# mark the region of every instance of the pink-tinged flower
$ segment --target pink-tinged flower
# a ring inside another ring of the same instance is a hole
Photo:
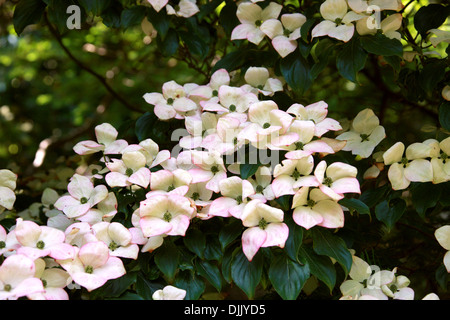
[[[225,179],[227,175],[222,156],[216,152],[196,151],[191,152],[192,159],[192,163],[196,166],[188,171],[192,177],[192,183],[206,182],[206,188],[214,192],[218,193],[220,189],[219,188],[219,184],[221,180]]]
[[[151,176],[151,195],[155,191],[163,191],[172,194],[185,195],[189,188],[192,178],[188,171],[181,169],[176,169],[173,171],[163,169],[153,172]]]
[[[180,289],[170,285],[169,285],[167,286],[166,286],[162,289],[157,290],[153,293],[152,298],[154,300],[182,300],[185,298],[186,294],[186,290]]]
[[[0,300],[17,300],[18,298],[45,291],[41,280],[35,277],[35,264],[33,260],[23,255],[17,254],[5,259],[0,267]]]
[[[184,136],[179,140],[179,144],[182,148],[187,149],[194,149],[201,146],[203,139],[209,135],[215,133],[219,115],[209,112],[202,112],[202,113],[187,117],[185,117],[185,127],[189,134],[189,135]]]
[[[426,159],[432,155],[433,151],[433,147],[424,143],[414,143],[408,146],[405,153],[405,145],[401,142],[397,142],[392,146],[383,154],[384,164],[386,165],[390,165],[388,172],[388,177],[393,189],[398,190],[406,189],[410,184],[412,182],[428,182],[433,180],[433,167],[430,161]]]
[[[138,151],[144,154],[146,160],[146,164],[148,168],[152,168],[162,163],[170,158],[170,150],[159,150],[158,144],[149,138],[144,140],[139,143],[139,147],[134,146],[134,151]]]
[[[252,185],[255,191],[255,193],[249,196],[252,199],[259,199],[264,202],[275,199],[275,196],[271,184],[272,180],[272,176],[271,169],[265,166],[260,166],[254,175],[254,178],[251,177],[247,179]]]
[[[450,225],[445,225],[436,229],[434,234],[439,244],[447,251],[444,256],[443,262],[445,266],[448,273],[450,273]]]
[[[132,242],[132,234],[125,226],[120,223],[116,222],[99,222],[92,226],[92,229],[96,238],[100,241],[104,242],[108,246],[110,255],[113,256],[132,259],[137,259],[139,249],[138,245]]]
[[[277,208],[272,207],[264,203],[260,200],[254,199],[247,204],[242,214],[241,218],[243,225],[248,228],[242,233],[242,244],[243,252],[250,262],[261,247],[277,246],[283,248],[288,237],[289,229],[285,223],[283,223],[284,214],[282,210]]]
[[[209,100],[210,99],[218,96],[219,89],[223,85],[230,85],[230,75],[226,69],[219,69],[212,74],[209,83],[205,85],[200,85],[192,90],[191,90],[189,94],[189,98],[195,101]]]
[[[151,196],[145,200],[141,201],[139,209],[140,213],[140,225],[144,236],[147,237],[155,236],[164,234],[172,236],[177,235],[184,235],[190,223],[190,220],[196,212],[195,208],[192,206],[192,202],[186,197],[174,194],[158,194]]]
[[[137,244],[142,245],[141,252],[151,252],[159,247],[163,244],[164,238],[168,235],[164,234],[155,236],[146,237],[143,233],[140,224],[140,211],[138,207],[132,214],[131,220],[133,227],[129,229],[132,235],[132,242]]]
[[[354,22],[366,16],[349,10],[346,0],[327,0],[321,4],[320,9],[321,16],[325,19],[314,27],[312,31],[312,38],[314,38],[327,35],[327,36],[346,42],[348,42],[353,36],[355,27],[352,22]]]
[[[61,197],[55,202],[54,206],[65,213],[70,218],[75,218],[85,214],[94,206],[108,196],[108,189],[103,185],[94,186],[90,179],[75,173],[68,185],[68,189],[69,195],[65,195]]]
[[[374,114],[373,110],[366,108],[358,113],[352,122],[352,126],[350,130],[341,134],[336,137],[337,140],[346,140],[346,145],[341,149],[345,151],[351,151],[353,155],[357,155],[363,158],[368,158],[372,153],[375,148],[386,136],[384,127],[380,125],[378,117]]]
[[[314,122],[315,126],[315,136],[320,137],[324,134],[329,131],[337,131],[342,130],[342,128],[338,121],[327,117],[328,111],[328,105],[324,101],[320,101],[307,106],[306,107],[300,104],[294,104],[290,106],[287,110],[287,112],[294,115],[296,120],[310,120]]]
[[[147,0],[155,10],[156,11],[158,12],[167,5],[168,1],[169,0]]]
[[[450,180],[450,161],[449,157],[450,153],[450,136],[440,142],[434,139],[429,139],[423,142],[423,143],[428,145],[432,147],[434,151],[431,155],[431,162],[433,174],[433,178],[432,182],[436,184],[439,183],[445,182]]]
[[[92,208],[85,214],[83,216],[77,217],[77,221],[78,220],[82,222],[86,222],[92,225],[98,222],[105,221],[111,221],[117,212],[118,204],[116,196],[113,192],[109,192],[107,197],[96,205],[96,208]]]
[[[190,112],[197,110],[197,104],[193,101],[187,98],[186,88],[178,84],[174,81],[170,81],[163,84],[162,89],[162,93],[152,92],[154,93],[146,93],[143,97],[147,103],[154,105],[154,112],[157,117],[162,120],[166,120],[174,118],[182,119]]]
[[[121,139],[117,140],[118,132],[111,124],[107,123],[103,123],[95,127],[95,133],[97,141],[90,140],[82,141],[76,144],[73,149],[77,154],[84,155],[90,154],[98,152],[103,151],[104,154],[119,154],[128,144],[125,140]]]
[[[106,183],[111,187],[126,187],[134,184],[142,187],[147,188],[150,182],[150,178],[151,174],[149,169],[146,166],[147,160],[144,154],[140,151],[142,147],[136,145],[136,148],[125,150],[124,151],[121,159],[113,159],[105,164],[110,171],[105,177]]]
[[[322,192],[334,200],[338,201],[343,198],[345,193],[360,193],[360,186],[358,180],[356,179],[357,171],[355,167],[345,163],[339,162],[335,162],[328,166],[327,165],[326,161],[322,160],[316,167],[314,171],[314,175],[318,184],[313,183],[309,185],[305,184],[304,186],[318,186]]]
[[[3,168],[0,172],[0,213],[5,209],[12,210],[16,197],[14,191],[16,185],[17,175],[11,171]]]
[[[200,145],[207,150],[213,152],[218,152],[219,154],[226,155],[234,154],[239,148],[245,144],[245,140],[239,138],[240,133],[243,128],[243,124],[236,118],[229,116],[223,116],[217,120],[216,132],[210,134],[204,137]]]
[[[336,201],[332,199],[317,188],[310,189],[309,187],[301,187],[296,193],[293,198],[292,208],[294,209],[293,216],[294,221],[299,225],[307,229],[317,225],[327,228],[340,228],[344,226],[344,213],[342,208]]]
[[[373,16],[366,17],[361,19],[357,21],[356,25],[356,29],[359,35],[371,35],[375,34],[380,30],[387,38],[401,40],[401,34],[397,30],[401,28],[403,18],[401,13],[397,13],[389,16],[383,19],[379,25],[376,20]]]
[[[194,168],[195,166],[192,162],[192,151],[190,150],[184,150],[172,156],[168,159],[161,163],[161,165],[164,169],[168,170],[173,171],[177,169],[189,170]]]
[[[281,81],[276,78],[270,78],[270,74],[268,69],[263,67],[249,67],[245,73],[244,77],[246,82],[252,89],[254,88],[256,92],[254,93],[261,93],[266,96],[272,96],[276,92],[283,90],[283,85]]]
[[[188,192],[184,195],[187,197],[193,200],[196,206],[199,207],[203,207],[207,206],[212,202],[211,200],[213,192],[213,191],[210,190],[206,188],[206,182],[200,182],[196,183],[191,183],[189,186]]]
[[[315,125],[313,121],[309,120],[294,120],[292,124],[289,126],[288,133],[294,133],[299,137],[294,142],[286,146],[283,140],[283,136],[272,140],[272,145],[279,149],[289,151],[284,155],[288,159],[300,159],[316,153],[322,153],[331,154],[335,151],[325,142],[317,139],[313,140],[315,133]]]
[[[274,169],[274,179],[272,183],[272,189],[275,196],[277,198],[284,195],[293,195],[301,186],[306,184],[308,185],[316,183],[315,177],[309,175],[313,172],[314,166],[314,160],[312,156],[308,156],[300,159],[289,159],[283,160],[281,164],[277,164]]]
[[[404,7],[401,0],[387,0],[389,1],[381,0],[347,0],[349,6],[354,12],[361,13],[372,13],[375,7],[379,11],[385,10],[389,10],[398,11]]]
[[[200,11],[196,3],[196,0],[180,0],[180,1],[177,6],[173,7],[169,4],[166,5],[167,14],[170,15],[175,15],[181,17],[188,18],[194,15]]]
[[[66,271],[56,267],[47,266],[46,262],[42,259],[36,259],[35,262],[36,269],[35,273],[35,277],[41,280],[46,291],[28,295],[31,300],[69,300],[68,294],[64,288],[70,283],[70,275]]]
[[[86,288],[89,292],[104,285],[108,280],[118,278],[124,275],[126,271],[120,258],[112,256],[110,256],[108,246],[104,243],[100,241],[90,242],[85,244],[80,248],[75,247],[76,254],[74,259],[64,260],[58,260],[57,262],[68,272],[75,283]]]
[[[8,233],[4,227],[0,225],[0,256],[2,255],[7,256],[14,253],[17,249],[21,247],[21,244],[18,242],[14,232],[10,232]]]
[[[261,30],[272,40],[272,44],[274,48],[279,54],[283,58],[293,52],[298,47],[297,39],[301,37],[300,30],[302,26],[306,21],[306,17],[300,13],[294,13],[290,14],[283,14],[280,20],[274,19],[270,19],[265,21],[261,26]]]
[[[50,256],[55,259],[68,259],[74,256],[74,252],[73,247],[65,242],[65,234],[60,230],[45,226],[40,226],[36,223],[31,221],[25,221],[21,218],[18,217],[14,231],[17,240],[22,246],[17,249],[17,253],[25,255],[34,260],[40,257]]]
[[[236,14],[241,24],[234,28],[231,35],[231,40],[246,39],[250,42],[257,45],[261,42],[265,35],[260,28],[264,21],[271,19],[277,19],[281,11],[282,6],[272,1],[268,6],[263,9],[255,3],[244,2],[239,5]]]
[[[240,218],[250,196],[255,193],[252,185],[248,180],[244,180],[237,176],[233,176],[228,178],[221,180],[219,184],[219,191],[222,196],[212,201],[209,210],[209,214],[213,216],[229,217],[233,216],[236,218]]]

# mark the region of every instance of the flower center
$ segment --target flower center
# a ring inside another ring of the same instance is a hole
[[[36,243],[36,247],[39,249],[44,249],[45,245],[44,241],[41,240]]]
[[[80,199],[80,203],[82,204],[86,204],[88,201],[89,200],[85,197],[83,197]]]
[[[295,168],[293,173],[292,174],[292,178],[296,181],[300,178],[301,174],[298,172],[297,168]]]
[[[291,32],[287,29],[284,29],[283,34],[284,36],[289,37]]]
[[[3,290],[7,292],[11,291],[12,287],[10,284],[5,284]]]
[[[163,220],[167,222],[170,222],[172,218],[172,216],[170,212],[166,212],[163,216]]]
[[[92,274],[94,270],[95,269],[91,266],[89,265],[85,267],[85,272],[89,274]]]
[[[342,23],[342,19],[340,18],[339,18],[335,19],[335,21],[336,25],[340,25]]]
[[[404,156],[401,160],[401,164],[402,164],[405,169],[408,163],[408,159],[405,157]]]
[[[263,21],[261,20],[256,20],[255,23],[256,26],[259,27],[261,26]]]
[[[369,141],[369,135],[365,134],[361,134],[360,136],[362,140],[362,142],[367,141]]]
[[[262,193],[264,189],[264,187],[260,185],[259,184],[256,188],[256,192],[258,193]]]
[[[446,163],[447,158],[448,160],[448,155],[445,153],[441,153],[441,156],[440,156],[443,161],[443,163]]]
[[[45,279],[41,279],[43,286],[45,289],[47,286],[47,281]]]
[[[127,168],[125,174],[126,175],[129,177],[133,174],[133,169],[129,168]]]
[[[233,104],[232,103],[229,107],[230,112],[235,112],[236,110],[236,106]]]
[[[258,224],[258,227],[263,230],[265,230],[267,228],[268,222],[263,218],[262,217]]]
[[[195,192],[192,194],[192,198],[194,201],[199,199],[200,197],[199,193]]]
[[[218,91],[217,90],[213,90],[212,93],[212,94],[214,97],[218,96]]]
[[[172,185],[170,185],[167,190],[169,192],[175,189],[176,188]]]
[[[211,166],[211,171],[214,175],[215,174],[219,172],[219,168],[217,166],[213,166],[212,168]]]
[[[0,241],[0,249],[2,249],[6,247],[6,243],[4,241]]]
[[[333,182],[333,181],[330,177],[326,177],[323,181],[323,184],[329,187],[331,187],[331,186]]]
[[[305,145],[301,142],[296,142],[295,145],[296,150],[303,150],[304,146]]]
[[[242,196],[237,196],[236,199],[237,203],[240,204],[243,202]]]
[[[97,169],[93,169],[92,172],[93,175],[95,175],[99,173],[99,170]]]
[[[170,105],[172,105],[174,101],[172,98],[168,98],[167,100],[167,104]]]
[[[270,127],[271,126],[269,122],[268,124],[267,122],[263,124],[263,129],[266,129]]]
[[[314,200],[310,199],[307,201],[307,206],[311,208],[313,208],[315,206],[316,202]]]
[[[236,145],[237,145],[238,141],[238,139],[236,136],[233,140],[233,144]]]
[[[109,244],[108,248],[112,251],[116,250],[119,246],[118,244],[113,241]]]

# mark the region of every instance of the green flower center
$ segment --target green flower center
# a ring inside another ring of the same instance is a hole
[[[331,186],[333,182],[333,181],[330,177],[326,177],[323,181],[323,184],[329,187],[331,187]]]
[[[445,153],[441,153],[441,156],[440,156],[444,163],[446,163],[447,158],[448,160],[448,155]]]
[[[129,168],[127,168],[125,174],[126,175],[129,177],[133,174],[133,169]]]
[[[95,269],[91,266],[89,265],[85,267],[85,272],[89,274],[92,274],[94,270]]]
[[[342,23],[342,19],[341,18],[337,18],[335,21],[336,24],[339,25]]]
[[[232,103],[229,107],[229,111],[231,112],[235,112],[236,110],[236,106],[233,104]]]
[[[307,201],[307,206],[311,208],[313,208],[316,204],[316,202],[314,200],[310,199]]]
[[[4,241],[0,241],[0,249],[2,249],[6,247],[6,243]]]
[[[262,193],[264,189],[264,187],[260,185],[259,184],[256,188],[256,192],[258,193]]]
[[[213,166],[212,168],[211,166],[211,171],[214,175],[215,174],[219,172],[219,168],[217,166]]]
[[[261,26],[263,21],[261,20],[256,20],[255,23],[256,26],[259,27]]]
[[[237,145],[238,141],[238,139],[236,136],[233,140],[233,144],[236,145]]]
[[[170,185],[167,190],[169,192],[175,189],[175,186],[171,185]]]
[[[298,172],[297,168],[295,168],[293,174],[292,172],[292,177],[296,182],[300,177],[301,176],[300,172]]]
[[[89,200],[85,197],[83,197],[80,199],[80,203],[82,204],[86,204],[88,201]]]
[[[43,286],[45,289],[47,286],[47,281],[45,279],[41,279]]]
[[[36,247],[39,249],[44,249],[45,245],[44,241],[41,240],[36,243]]]
[[[269,122],[268,124],[267,122],[263,124],[263,129],[266,129],[270,127],[271,126]]]
[[[7,292],[11,291],[12,287],[10,284],[5,284],[3,290]]]
[[[108,248],[112,251],[116,250],[119,246],[118,244],[113,241],[109,244]]]
[[[305,145],[301,142],[296,142],[295,145],[296,150],[303,150],[304,146]]]
[[[212,93],[212,94],[214,97],[218,96],[218,91],[217,90],[213,90]]]
[[[172,216],[170,212],[166,212],[163,216],[163,220],[167,222],[170,222],[172,218]]]
[[[93,175],[95,175],[99,173],[99,170],[97,169],[93,169],[92,172]]]
[[[167,104],[170,105],[172,105],[174,101],[172,98],[168,98],[167,100]]]
[[[237,196],[236,199],[237,203],[240,204],[243,202],[242,196]]]
[[[195,192],[194,192],[191,197],[194,201],[199,199],[200,197],[199,193]]]
[[[404,168],[406,167],[408,163],[408,159],[405,157],[402,158],[400,163],[402,164]]]
[[[369,135],[367,134],[361,134],[360,136],[362,140],[362,142],[367,141],[369,141]]]
[[[262,217],[258,224],[258,227],[263,230],[265,230],[267,228],[268,224],[268,222],[263,218]]]

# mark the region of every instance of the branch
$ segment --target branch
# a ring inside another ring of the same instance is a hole
[[[53,36],[54,36],[58,43],[70,59],[74,62],[83,70],[84,70],[98,79],[100,83],[104,86],[111,95],[129,109],[143,114],[143,110],[135,106],[130,104],[121,96],[107,83],[106,79],[92,69],[76,58],[64,44],[63,45],[62,39],[58,32],[52,25],[48,19],[46,11],[44,13],[44,17],[50,31]]]

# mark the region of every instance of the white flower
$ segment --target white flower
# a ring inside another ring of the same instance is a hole
[[[12,210],[16,197],[14,191],[16,185],[17,175],[11,171],[3,168],[0,172],[0,213],[5,209]]]
[[[269,69],[262,67],[249,67],[246,72],[244,76],[246,82],[252,87],[258,89],[255,91],[262,93],[263,95],[270,96],[274,94],[275,92],[283,90],[282,82],[278,79],[274,78],[270,78]]]
[[[444,256],[444,260],[443,261],[445,266],[448,273],[450,273],[450,225],[446,225],[439,228],[435,230],[435,236],[439,244],[447,251]]]
[[[181,17],[188,18],[194,15],[200,11],[196,3],[196,0],[180,0],[180,1],[177,6],[173,7],[169,4],[166,5],[167,14],[171,15],[175,15]]]
[[[182,300],[185,298],[186,294],[186,290],[180,289],[170,285],[163,287],[163,289],[157,290],[153,293],[152,298],[154,300]]]

